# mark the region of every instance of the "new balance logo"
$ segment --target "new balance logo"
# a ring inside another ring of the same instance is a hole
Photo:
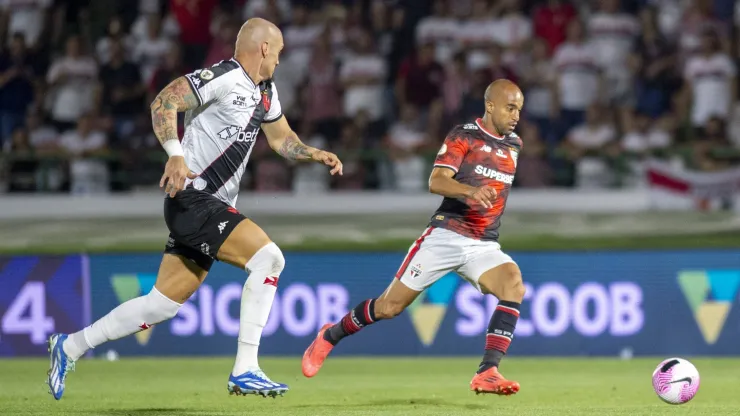
[[[492,152],[492,148],[491,147],[487,145],[483,145],[480,150],[485,152],[490,153]]]
[[[143,330],[147,330],[147,329],[151,328],[151,325],[144,323],[143,323],[138,327]]]
[[[226,226],[226,224],[230,221],[223,221],[225,222],[221,222],[218,226],[219,233],[222,234]]]
[[[275,287],[279,286],[278,285],[279,277],[275,276],[267,276],[264,282],[265,285],[271,285]]]
[[[498,149],[496,153],[497,156],[503,158],[507,158],[507,156],[503,151],[502,149]]]

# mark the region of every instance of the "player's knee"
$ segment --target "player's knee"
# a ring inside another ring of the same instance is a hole
[[[146,296],[146,300],[144,318],[147,324],[152,325],[174,318],[182,305],[164,295],[155,288],[153,288]]]
[[[395,317],[402,313],[406,306],[403,302],[395,301],[391,300],[377,299],[375,306],[375,315],[377,319],[390,319]]]
[[[285,259],[283,254],[279,247],[274,242],[270,242],[259,250],[255,254],[246,264],[246,269],[253,273],[256,270],[264,271],[268,276],[279,276],[285,266]]]
[[[525,294],[525,289],[521,273],[516,267],[510,268],[502,275],[502,284],[507,298],[521,303]]]

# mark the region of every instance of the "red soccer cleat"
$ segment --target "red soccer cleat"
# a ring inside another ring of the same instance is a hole
[[[520,387],[519,383],[505,379],[498,371],[497,367],[493,367],[481,373],[475,375],[471,382],[471,390],[475,391],[477,395],[483,393],[502,395],[506,396],[515,394],[519,391]]]
[[[304,353],[302,361],[302,371],[305,377],[311,378],[317,374],[326,358],[333,348],[334,346],[324,339],[324,334],[333,324],[325,324],[320,330],[316,338],[307,349]]]

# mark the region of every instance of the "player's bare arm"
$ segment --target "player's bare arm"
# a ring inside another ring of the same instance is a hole
[[[155,98],[150,107],[151,111],[153,130],[157,138],[167,152],[169,157],[165,167],[164,173],[160,181],[160,188],[167,184],[167,191],[171,197],[184,188],[186,178],[194,179],[197,175],[190,171],[185,162],[184,155],[177,133],[177,113],[198,107],[199,102],[188,82],[184,77],[179,77],[164,88]]]
[[[315,161],[331,167],[330,173],[333,175],[338,174],[343,175],[343,166],[341,161],[335,154],[309,146],[303,143],[295,132],[290,127],[284,116],[278,120],[268,124],[263,124],[262,128],[272,149],[286,159],[296,161]]]
[[[497,196],[497,192],[494,188],[487,185],[479,187],[475,187],[461,183],[454,179],[455,172],[451,169],[443,167],[435,167],[432,171],[429,181],[429,191],[434,194],[457,199],[471,199],[490,209],[493,205],[493,201]]]

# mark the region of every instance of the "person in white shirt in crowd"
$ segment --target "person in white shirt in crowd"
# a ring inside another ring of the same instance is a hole
[[[459,48],[457,37],[461,26],[460,22],[451,14],[446,0],[434,0],[432,7],[432,14],[421,19],[418,23],[415,29],[416,45],[431,43],[435,45],[435,59],[439,62],[447,62],[451,60]]]
[[[97,41],[95,48],[96,59],[100,65],[105,65],[111,60],[111,51],[113,43],[122,42],[127,59],[131,57],[136,45],[136,39],[132,36],[126,33],[124,29],[122,20],[120,16],[113,16],[108,23],[106,34]]]
[[[401,109],[400,119],[392,125],[386,136],[386,146],[391,161],[396,190],[417,192],[426,189],[428,185],[426,171],[427,163],[422,153],[430,148],[430,141],[425,128],[422,124],[417,108],[407,103]]]
[[[551,143],[555,142],[558,138],[554,137],[552,130],[552,123],[553,89],[556,78],[555,70],[549,56],[548,45],[544,39],[535,39],[532,44],[530,62],[520,73],[520,83],[527,97],[527,102],[524,108],[525,117],[536,125],[542,139],[546,142]]]
[[[10,42],[14,33],[23,33],[28,49],[36,49],[43,33],[47,26],[45,23],[49,14],[49,10],[54,2],[53,0],[0,0],[0,21],[3,25],[6,34],[5,38]]]
[[[602,95],[603,83],[602,71],[597,59],[598,54],[593,45],[586,40],[583,25],[578,19],[574,19],[568,24],[566,41],[559,46],[553,55],[553,63],[555,70],[555,76],[552,112],[552,118],[561,120],[557,133],[560,138],[573,127],[580,124],[584,121],[587,108],[593,104],[598,103]]]
[[[63,131],[74,127],[81,115],[91,110],[93,106],[95,89],[97,84],[98,67],[94,59],[87,55],[83,54],[81,40],[78,36],[71,36],[66,43],[66,54],[53,61],[47,75],[47,81],[51,92],[47,95],[50,105],[51,118],[58,130]]]
[[[632,107],[634,103],[634,82],[629,65],[629,58],[641,30],[640,23],[636,16],[621,11],[621,0],[602,0],[598,11],[590,16],[588,20],[588,30],[589,40],[597,54],[597,60],[603,71],[605,79],[605,94],[610,103],[621,109],[621,118],[626,119],[629,114],[628,106]]]
[[[685,98],[686,107],[690,108],[690,118],[692,126],[696,128],[702,127],[712,116],[716,116],[724,120],[728,120],[732,109],[737,100],[737,87],[736,66],[728,55],[721,51],[717,34],[712,30],[708,30],[703,34],[701,52],[693,56],[686,62],[684,77],[686,89]]]
[[[609,145],[617,139],[617,131],[610,117],[606,116],[603,107],[597,104],[592,104],[587,110],[585,123],[575,126],[568,132],[564,146],[569,158],[575,162],[576,187],[583,188],[601,188],[612,182],[612,177],[608,166],[602,158],[603,153]]]
[[[136,43],[133,49],[132,60],[139,65],[143,82],[147,84],[150,82],[157,68],[164,63],[166,55],[173,46],[173,41],[162,31],[162,22],[160,16],[156,14],[150,16],[147,20],[147,32],[145,36],[136,39]]]
[[[645,162],[650,158],[658,151],[668,149],[672,144],[672,137],[670,129],[667,128],[671,121],[671,117],[665,117],[659,120],[653,121],[648,114],[642,113],[635,111],[628,120],[626,128],[626,132],[621,139],[621,149],[625,152],[630,155],[628,164],[629,164],[630,173],[626,178],[624,185],[631,187],[642,187],[647,185],[645,174]]]
[[[71,157],[70,166],[71,194],[105,193],[109,191],[109,170],[106,162],[95,157],[102,156],[107,149],[107,138],[104,132],[95,129],[94,120],[90,114],[83,114],[79,119],[76,129],[67,131],[61,136],[60,144],[63,150]]]
[[[344,115],[353,118],[358,112],[363,110],[367,111],[371,121],[378,121],[383,115],[383,96],[387,70],[387,63],[374,49],[372,39],[367,31],[360,31],[355,41],[354,50],[341,66],[340,73],[340,81],[345,88],[344,103]]]

